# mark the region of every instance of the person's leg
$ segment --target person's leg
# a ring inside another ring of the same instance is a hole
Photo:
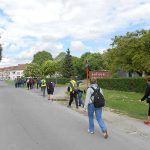
[[[43,87],[43,95],[45,98],[45,91],[46,87]]]
[[[107,139],[108,137],[107,129],[105,124],[102,118],[102,108],[97,108],[99,109],[95,108],[95,112],[97,121],[103,133],[104,138]]]
[[[79,104],[81,107],[81,104],[83,108],[84,106],[84,104],[82,100],[82,92],[80,92],[79,99]]]
[[[88,113],[89,123],[89,127],[88,132],[93,133],[94,133],[94,105],[93,104],[89,104],[88,107]]]
[[[107,130],[106,126],[102,118],[102,108],[95,108],[95,111],[96,119],[98,123],[100,128],[101,128],[102,132],[108,131]]]
[[[77,96],[79,106],[81,106],[80,101],[80,93],[78,93]]]
[[[78,108],[78,103],[77,94],[75,92],[73,96],[75,98],[76,108]]]
[[[68,106],[70,107],[73,101],[73,94],[74,93],[70,92],[70,96],[69,105]]]

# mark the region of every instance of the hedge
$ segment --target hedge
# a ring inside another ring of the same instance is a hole
[[[46,81],[50,80],[51,81],[57,84],[65,84],[70,81],[69,80],[68,78],[62,78],[58,77],[60,78],[46,78]]]
[[[144,92],[145,90],[146,85],[146,81],[145,78],[99,78],[98,80],[97,78],[98,85],[102,88],[112,90],[124,91],[135,92]]]

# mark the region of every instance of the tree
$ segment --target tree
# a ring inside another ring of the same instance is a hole
[[[40,65],[39,65],[35,63],[30,63],[32,64],[28,64],[24,71],[24,76],[27,77],[41,77],[42,75],[42,73]]]
[[[111,69],[116,71],[118,70],[122,70],[127,71],[129,72],[129,76],[132,72],[137,72],[141,77],[144,70],[145,72],[150,71],[149,67],[150,61],[150,59],[148,59],[150,56],[150,31],[142,30],[141,31],[129,32],[125,33],[127,34],[123,36],[115,36],[111,44],[113,48],[108,50],[107,52],[110,60],[108,61],[111,61]],[[106,54],[105,55],[106,57]]]
[[[66,53],[64,52],[62,52],[58,54],[55,58],[56,61],[59,61],[65,58]]]
[[[56,65],[54,61],[50,60],[46,61],[45,61],[42,66],[42,70],[44,71],[42,71],[45,76],[50,75],[48,76],[53,76],[51,75],[55,74],[56,70]]]
[[[49,52],[45,51],[40,51],[42,52],[38,52],[33,56],[33,60],[32,63],[36,63],[40,65],[44,63],[45,61],[49,60],[53,60],[52,56]]]
[[[64,60],[62,67],[62,75],[67,78],[69,78],[74,75],[74,70],[72,60],[72,56],[70,55],[70,51],[68,48],[67,53]]]
[[[0,62],[2,58],[2,47],[0,43]],[[0,36],[0,38],[1,38],[1,37]]]

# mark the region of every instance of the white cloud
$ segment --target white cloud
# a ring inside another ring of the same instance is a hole
[[[40,50],[45,49],[52,53],[54,58],[60,51],[64,50],[65,43],[59,41],[64,38],[69,37],[70,41],[71,49],[77,50],[81,52],[82,49],[88,49],[88,47],[82,43],[86,40],[93,40],[102,39],[105,35],[110,34],[118,30],[123,30],[128,29],[131,24],[139,25],[142,21],[146,24],[144,28],[148,28],[150,25],[149,21],[150,19],[150,0],[84,0],[20,0],[0,0],[0,10],[3,10],[4,16],[0,15],[0,34],[2,31],[2,41],[4,50],[3,52],[6,57],[8,53],[12,53],[13,59],[20,58],[18,63],[20,63],[23,58],[29,61],[32,57],[34,53]],[[5,28],[1,28],[2,25]],[[23,38],[25,37],[31,37],[29,38]]]
[[[72,41],[71,44],[70,49],[73,51],[81,51],[85,49],[87,47],[80,41]]]

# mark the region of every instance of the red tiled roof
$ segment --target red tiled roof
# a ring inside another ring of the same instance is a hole
[[[13,66],[0,68],[0,71],[6,71],[19,70],[24,70],[27,64],[18,64],[17,66]]]

